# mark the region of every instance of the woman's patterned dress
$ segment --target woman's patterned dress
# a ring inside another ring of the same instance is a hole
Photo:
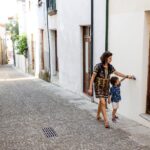
[[[110,80],[110,75],[115,71],[114,67],[110,64],[108,64],[108,68],[107,69],[105,68],[104,67],[102,63],[98,63],[100,64],[96,64],[95,68],[94,66],[94,71],[93,71],[96,75],[94,82],[94,83],[96,98],[108,98],[109,94]]]

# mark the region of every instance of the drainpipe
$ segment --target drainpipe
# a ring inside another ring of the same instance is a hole
[[[48,42],[49,56],[49,82],[51,82],[51,67],[50,54],[51,56],[50,51],[50,41],[49,28],[48,14],[49,0],[46,0],[46,8],[47,12],[46,17],[47,15],[47,22],[46,20],[47,24],[47,32]]]
[[[93,58],[94,44],[94,0],[91,0],[91,75],[93,72]]]
[[[109,22],[109,0],[106,0],[106,20],[105,33],[105,51],[108,51],[108,36]]]
[[[94,49],[94,0],[91,0],[91,69],[90,67],[91,72],[90,72],[92,76],[93,70],[93,55],[94,51],[93,53]],[[94,96],[91,97],[91,102],[94,102]]]

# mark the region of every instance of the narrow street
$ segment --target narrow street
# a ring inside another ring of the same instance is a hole
[[[150,150],[150,129],[147,128],[135,122],[126,119],[121,117],[118,123],[114,124],[110,121],[111,129],[105,129],[102,121],[98,122],[95,118],[97,104],[92,103],[82,97],[65,90],[52,84],[22,73],[10,66],[0,66],[0,150]],[[45,128],[53,128],[57,135],[54,137],[46,137],[42,129]],[[136,128],[137,132],[134,132]]]

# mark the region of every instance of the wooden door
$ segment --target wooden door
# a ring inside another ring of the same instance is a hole
[[[44,30],[41,29],[41,69],[44,70]]]
[[[90,40],[91,42],[90,37],[90,27],[88,26],[84,27],[83,28],[83,92],[86,94],[88,94],[88,92],[90,81],[91,71],[90,73],[91,63],[91,44]]]

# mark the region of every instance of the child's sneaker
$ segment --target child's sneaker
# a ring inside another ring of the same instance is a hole
[[[117,116],[115,116],[115,119],[119,119],[119,117]]]

